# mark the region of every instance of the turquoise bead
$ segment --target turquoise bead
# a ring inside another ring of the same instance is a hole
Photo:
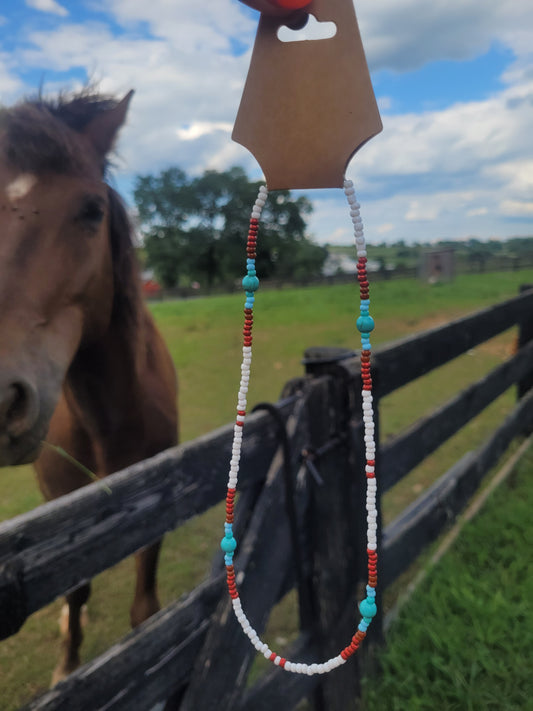
[[[356,322],[356,326],[358,330],[362,333],[368,334],[373,330],[375,326],[373,318],[370,316],[360,316]]]
[[[225,553],[231,553],[236,550],[237,544],[235,538],[231,537],[232,538],[223,537],[220,544],[222,549]]]
[[[366,598],[360,603],[359,608],[363,618],[373,618],[377,613],[377,608],[374,600],[370,598]]]
[[[255,292],[259,287],[259,279],[255,276],[248,275],[243,278],[242,283],[243,288],[247,294]]]

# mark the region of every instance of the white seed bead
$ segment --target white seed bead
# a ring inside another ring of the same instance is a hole
[[[377,550],[377,521],[378,513],[376,503],[377,486],[375,476],[366,479],[367,484],[366,495],[367,525],[367,548],[372,551]],[[233,608],[237,619],[256,650],[264,655],[267,660],[273,657],[274,665],[279,666],[282,658],[274,652],[261,640],[244,613],[240,598],[232,598]],[[346,197],[349,203],[358,257],[367,256],[362,220],[352,180],[344,180]],[[374,460],[376,451],[374,415],[372,407],[373,398],[370,391],[362,390],[362,402],[364,429],[365,452],[367,460]],[[230,489],[236,489],[243,438],[243,430],[240,425],[244,423],[245,416],[237,414],[233,440],[228,485]],[[285,671],[309,675],[326,673],[344,664],[346,660],[340,655],[319,664],[311,664],[295,663],[287,660],[284,665]],[[236,407],[238,412],[246,412],[252,353],[251,346],[244,346],[242,351],[241,378]],[[266,186],[261,186],[252,211],[252,217],[258,220],[266,201],[268,192]],[[374,474],[375,467],[367,464],[364,469],[367,474]],[[242,573],[237,576],[238,585],[242,582]]]

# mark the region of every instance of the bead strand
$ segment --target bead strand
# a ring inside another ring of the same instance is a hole
[[[377,579],[377,522],[374,429],[372,403],[372,383],[370,371],[370,333],[375,325],[369,313],[369,287],[366,269],[366,247],[361,217],[352,181],[345,181],[344,188],[353,224],[358,258],[358,278],[360,289],[360,315],[356,323],[362,341],[361,364],[364,432],[365,436],[367,491],[366,495],[368,575],[365,599],[358,605],[362,618],[350,644],[337,655],[322,663],[307,664],[290,661],[274,652],[261,639],[247,618],[242,606],[236,583],[233,557],[237,544],[233,534],[234,506],[238,477],[252,356],[252,334],[255,293],[259,286],[255,265],[257,237],[259,220],[268,195],[266,187],[261,186],[251,214],[247,245],[247,273],[242,282],[246,297],[244,312],[245,316],[243,332],[243,354],[239,392],[226,499],[226,517],[221,547],[225,554],[227,584],[235,615],[243,630],[256,650],[275,665],[293,673],[311,675],[327,673],[343,664],[358,649],[377,610],[375,602]]]

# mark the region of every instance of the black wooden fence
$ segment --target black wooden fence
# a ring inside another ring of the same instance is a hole
[[[261,634],[273,606],[297,583],[300,596],[301,633],[285,656],[303,662],[327,659],[348,643],[365,575],[364,447],[360,414],[360,367],[356,354],[338,349],[308,349],[305,360],[306,376],[289,382],[274,411],[258,411],[246,423],[236,530],[240,544],[235,564],[243,602],[254,626]],[[231,614],[221,557],[217,555],[211,576],[184,599],[171,604],[102,655],[73,673],[68,679],[24,708],[34,711],[148,710],[158,701],[168,699],[168,711],[256,711],[291,710],[303,697],[310,697],[316,711],[357,708],[359,659],[353,659],[330,675],[315,677],[292,675],[274,667],[251,686],[246,681],[255,654]],[[27,617],[62,594],[223,500],[233,429],[230,425],[108,477],[111,495],[96,483],[0,525],[0,639],[17,633]],[[380,496],[508,388],[517,383],[519,398],[516,407],[478,450],[469,452],[382,532],[379,575],[380,591],[394,581],[459,512],[512,440],[533,426],[533,292],[531,287],[515,298],[449,324],[389,345],[376,352],[374,373],[376,424],[379,436],[379,398],[517,324],[520,328],[519,349],[510,359],[379,449],[377,465]],[[293,487],[292,518],[285,513],[286,472],[290,470]],[[373,626],[374,639],[381,637],[381,618]]]

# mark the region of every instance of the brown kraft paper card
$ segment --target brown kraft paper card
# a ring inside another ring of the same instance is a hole
[[[383,129],[369,74],[352,0],[313,0],[306,10],[320,22],[333,22],[336,26],[336,34],[328,39],[283,42],[278,37],[278,31],[283,23],[278,19],[261,15],[249,71],[234,128],[232,138],[247,148],[258,161],[264,173],[269,189],[304,189],[342,187],[346,168],[352,156],[364,143]]]

